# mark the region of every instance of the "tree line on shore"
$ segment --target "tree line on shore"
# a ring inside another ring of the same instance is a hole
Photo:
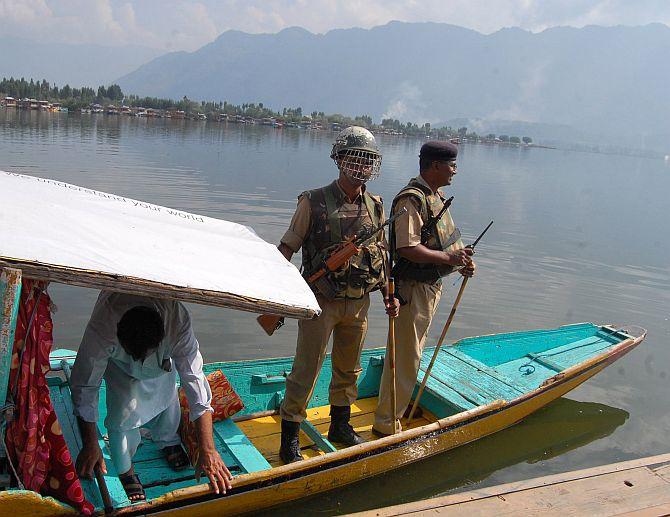
[[[357,125],[380,131],[406,135],[425,136],[442,139],[459,138],[459,140],[476,142],[480,141],[519,144],[531,144],[533,138],[494,134],[480,135],[466,127],[452,128],[448,126],[437,128],[431,127],[430,122],[420,125],[391,118],[382,119],[380,124],[375,124],[371,116],[366,114],[353,117],[340,114],[326,114],[321,111],[313,111],[308,114],[303,112],[302,107],[286,107],[279,111],[275,111],[261,103],[245,103],[238,105],[222,101],[194,101],[185,96],[180,100],[124,94],[119,85],[99,86],[97,90],[91,87],[74,88],[67,84],[60,88],[43,79],[39,80],[11,77],[0,80],[0,97],[29,98],[58,102],[71,111],[89,107],[93,104],[107,105],[120,103],[126,106],[149,108],[159,110],[178,110],[189,114],[204,113],[209,118],[216,118],[222,115],[258,119],[272,119],[293,124],[317,123],[327,127]]]

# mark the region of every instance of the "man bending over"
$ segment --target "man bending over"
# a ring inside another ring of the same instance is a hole
[[[110,453],[122,483],[131,502],[145,500],[145,492],[133,468],[132,459],[141,441],[140,428],[150,429],[152,439],[164,453],[170,467],[177,470],[188,467],[189,461],[181,445],[178,429],[181,416],[176,383],[177,372],[190,407],[190,419],[195,422],[200,450],[198,463],[195,467],[197,479],[203,473],[208,476],[214,491],[225,493],[231,486],[232,477],[213,444],[211,391],[203,372],[203,362],[187,310],[180,302],[102,291],[87,326],[72,370],[71,389],[74,411],[79,420],[83,445],[76,461],[77,473],[84,478],[91,478],[96,465],[106,474],[106,467],[98,441],[97,427],[99,391],[103,377],[106,384],[107,415],[104,423],[108,432]]]

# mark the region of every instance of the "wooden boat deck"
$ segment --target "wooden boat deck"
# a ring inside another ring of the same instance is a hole
[[[147,499],[158,497],[169,491],[197,484],[194,470],[190,468],[176,472],[169,468],[163,454],[151,440],[143,438],[133,461],[136,472],[140,477],[147,493]],[[232,420],[228,419],[214,423],[214,439],[218,450],[232,474],[236,475],[270,468],[269,464],[235,424]],[[82,446],[73,410],[69,384],[56,377],[49,379],[51,399],[73,458],[77,456]],[[105,438],[103,426],[99,425],[99,437],[108,472],[104,477],[113,501],[116,507],[122,507],[130,504],[118,478],[118,474],[110,457]],[[93,481],[82,480],[82,486],[87,498],[96,506],[102,503],[98,488]]]
[[[651,517],[670,514],[670,453],[645,458],[522,481],[449,495],[437,498],[352,514],[358,517],[385,517],[407,515],[428,515],[445,514],[468,517],[490,515],[583,515],[596,516],[631,515]]]
[[[420,427],[452,416],[517,399],[538,388],[560,368],[565,369],[623,341],[627,336],[610,329],[589,324],[579,324],[556,329],[495,335],[463,340],[455,346],[444,347],[439,354],[420,404],[425,414],[409,426],[403,421],[404,429]],[[292,369],[292,358],[273,359],[205,364],[205,374],[221,369],[244,402],[246,408],[234,418],[214,423],[214,437],[217,448],[233,476],[256,473],[283,465],[278,456],[281,420],[277,412],[284,393],[287,372]],[[145,486],[148,500],[156,499],[177,489],[198,486],[193,469],[173,472],[160,452],[150,439],[144,439],[134,459],[135,470]],[[303,455],[307,458],[326,455],[341,448],[327,440],[329,422],[328,388],[331,378],[331,364],[329,355],[325,361],[307,411],[308,419],[301,425],[300,442]],[[361,357],[362,372],[358,384],[359,399],[352,405],[352,426],[370,443],[378,438],[371,433],[384,359],[384,349],[365,349]],[[76,458],[81,447],[68,384],[61,376],[49,377],[51,397],[72,456]],[[105,440],[106,390],[102,383],[99,404],[99,440],[108,468],[105,478],[115,508],[121,508],[130,505],[110,458]],[[95,481],[83,480],[82,484],[87,498],[99,509],[103,506]],[[57,351],[52,354],[52,368],[56,368],[63,359],[71,364],[75,352]],[[433,351],[428,347],[424,352],[416,385],[418,389]]]
[[[269,469],[284,464],[278,457],[281,432],[281,417],[276,414],[235,422],[229,419],[214,423],[214,437],[217,448],[233,476]],[[158,497],[170,491],[199,484],[195,479],[195,471],[191,468],[176,472],[170,469],[162,453],[150,439],[143,439],[133,460],[135,470],[144,484],[148,499]],[[308,417],[301,427],[300,442],[303,455],[307,458],[326,454],[344,447],[326,440],[330,422],[329,405],[307,408]],[[82,445],[75,417],[68,383],[60,375],[48,378],[52,401],[72,456],[77,457]],[[106,433],[103,422],[106,414],[105,397],[105,386],[103,382],[99,404],[99,437],[108,472],[104,477],[115,507],[120,508],[131,504],[122,487],[107,448]],[[358,400],[352,407],[351,425],[368,441],[378,439],[371,432],[377,401],[377,395]],[[93,480],[81,480],[87,498],[97,507],[102,504],[98,488]],[[429,410],[425,409],[422,418],[415,418],[410,426],[403,418],[403,427],[414,428],[438,420]],[[377,355],[378,351],[365,351],[370,356],[369,365],[375,365],[382,362]],[[52,355],[52,366],[57,366],[59,353]],[[277,381],[274,376],[268,376],[270,385]],[[214,365],[206,365],[206,370],[212,370]],[[72,358],[65,353],[64,357]]]
[[[284,464],[277,456],[280,444],[281,424],[281,419],[279,415],[272,415],[238,422],[237,425],[269,463],[273,467]],[[367,441],[371,441],[377,438],[371,431],[374,420],[374,414],[377,404],[377,396],[364,399],[360,399],[352,405],[352,416],[350,421],[355,430]],[[326,443],[330,421],[329,405],[307,409],[307,422],[316,429]],[[304,457],[309,458],[328,453],[324,449],[311,438],[305,430],[306,424],[303,424],[300,434],[300,441],[301,451]],[[421,418],[415,418],[410,425],[403,419],[403,428],[415,428],[437,420],[429,411],[425,410]],[[332,443],[335,449],[340,449],[344,447],[336,443]]]

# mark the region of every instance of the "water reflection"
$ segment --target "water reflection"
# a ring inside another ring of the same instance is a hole
[[[392,475],[383,475],[306,501],[263,514],[276,516],[319,513],[327,515],[359,511],[408,502],[444,494],[455,489],[468,489],[485,485],[485,481],[496,472],[520,463],[535,464],[547,462],[568,452],[610,435],[629,418],[629,414],[624,410],[593,402],[580,402],[566,398],[561,398],[535,413],[513,427],[454,450],[403,468]]]

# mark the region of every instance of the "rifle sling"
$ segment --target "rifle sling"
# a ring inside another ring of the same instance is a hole
[[[338,216],[337,206],[335,198],[330,188],[325,188],[324,193],[326,208],[328,214],[331,236],[331,242],[338,243],[342,241],[342,233],[340,219]]]

